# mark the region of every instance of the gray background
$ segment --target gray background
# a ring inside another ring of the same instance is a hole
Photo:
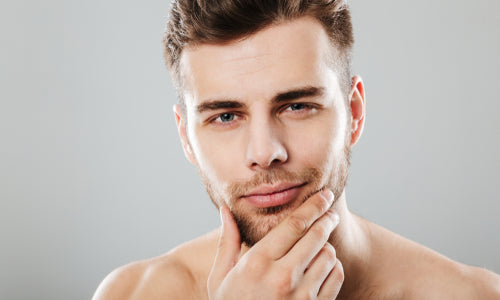
[[[183,157],[174,124],[171,107],[175,99],[162,58],[161,39],[169,1],[75,1],[43,1],[25,0],[0,3],[0,144],[0,299],[89,299],[104,276],[113,269],[128,262],[161,254],[176,245],[208,231],[219,225],[218,214],[208,199],[195,170]],[[497,96],[500,62],[500,2],[491,0],[370,1],[351,1],[356,40],[354,70],[363,76],[367,91],[367,115],[365,131],[353,154],[347,198],[352,210],[373,221],[459,261],[500,272],[499,204],[497,171],[500,166],[499,117],[500,102]]]

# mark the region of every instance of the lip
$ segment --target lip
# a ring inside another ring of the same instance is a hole
[[[247,194],[241,197],[253,206],[258,208],[262,208],[278,206],[283,205],[288,203],[297,197],[300,192],[300,188],[306,184],[306,183],[299,184],[295,183],[282,183],[272,186],[266,185],[260,186],[252,190]]]

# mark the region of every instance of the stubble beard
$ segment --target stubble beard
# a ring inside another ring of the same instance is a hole
[[[229,208],[233,215],[240,233],[241,242],[250,247],[254,245],[264,237],[267,233],[284,219],[288,215],[313,195],[319,191],[325,189],[329,189],[333,192],[335,199],[339,199],[343,192],[348,178],[348,171],[350,164],[351,151],[347,140],[343,150],[342,157],[336,160],[335,167],[330,170],[321,170],[317,168],[309,168],[296,172],[287,171],[279,167],[269,169],[255,174],[250,181],[233,183],[228,186],[227,191],[229,201],[217,201],[217,199],[224,199],[224,196],[217,193],[215,188],[208,178],[199,170],[207,192],[215,206],[219,207],[220,203],[225,203]],[[303,182],[307,183],[304,187],[306,194],[300,196],[303,198],[293,200],[283,205],[265,208],[255,208],[248,212],[248,207],[243,208],[239,197],[251,188],[255,187],[262,184],[274,184],[281,181],[298,182]]]

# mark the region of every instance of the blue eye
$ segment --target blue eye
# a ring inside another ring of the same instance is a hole
[[[290,105],[290,109],[293,111],[301,110],[307,107],[305,104],[301,103],[295,103]]]
[[[207,124],[211,124],[213,126],[220,128],[231,128],[238,125],[239,123],[242,119],[241,115],[236,112],[226,112],[222,113],[216,114],[209,119],[207,120]]]
[[[220,119],[220,121],[224,123],[226,122],[230,122],[234,120],[235,115],[232,113],[224,113],[220,115],[219,115],[218,119]]]

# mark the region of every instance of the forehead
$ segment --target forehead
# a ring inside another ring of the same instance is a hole
[[[235,98],[244,101],[249,99],[268,98],[279,91],[308,85],[314,86],[321,85],[328,86],[324,81],[329,80],[328,75],[334,75],[328,67],[328,62],[332,51],[328,37],[322,25],[315,19],[308,17],[304,17],[295,20],[268,27],[244,39],[226,44],[204,44],[186,48],[181,57],[180,68],[181,74],[184,84],[184,97],[188,108],[208,98]]]

